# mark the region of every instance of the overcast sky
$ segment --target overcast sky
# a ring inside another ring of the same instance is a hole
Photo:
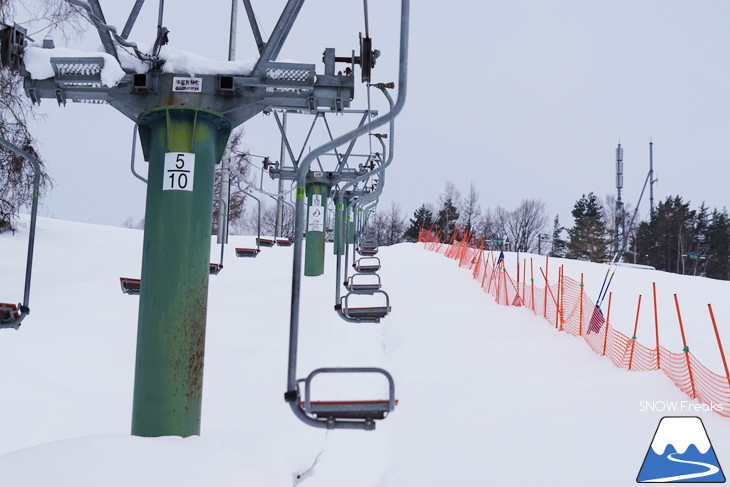
[[[730,3],[725,0],[614,0],[610,2],[575,0],[452,1],[435,8],[432,2],[412,1],[408,102],[397,122],[396,156],[388,175],[383,203],[398,202],[408,217],[423,202],[435,203],[448,180],[464,193],[474,181],[483,207],[514,208],[524,197],[544,200],[551,218],[559,212],[563,225],[571,226],[571,207],[582,194],[592,191],[602,197],[615,192],[615,148],[620,139],[624,149],[625,201],[635,205],[648,169],[648,141],[653,138],[657,201],[679,193],[696,208],[703,200],[711,207],[727,207],[730,118],[729,88],[730,60]],[[44,208],[45,214],[59,218],[120,226],[129,216],[139,221],[144,215],[145,187],[128,171],[133,123],[108,106],[70,104],[60,109],[53,100],[43,100],[42,111],[47,114],[34,130],[56,185]],[[336,47],[338,55],[349,55],[363,29],[362,1],[307,1],[280,58],[312,63],[322,72],[321,56],[325,47]],[[230,0],[210,0],[202,9],[197,1],[166,2],[165,25],[171,30],[170,45],[216,59],[226,59]],[[399,1],[370,0],[370,28],[375,46],[383,52],[373,76],[378,81],[396,80]],[[279,158],[279,137],[273,118],[260,115],[245,124],[245,146],[253,153]],[[130,39],[152,43],[157,16],[157,1],[147,1]],[[252,0],[265,34],[270,33],[285,1]],[[255,58],[257,54],[242,6],[239,13],[238,60]],[[122,27],[134,1],[101,1],[108,22]],[[70,46],[94,51],[100,42],[92,28],[82,39],[68,41]],[[292,139],[300,140],[308,118],[299,115],[291,128]],[[352,106],[367,106],[363,88],[359,88]],[[648,193],[641,206],[644,214],[648,212]],[[339,127],[356,121],[341,117]],[[139,151],[139,170],[147,170]]]

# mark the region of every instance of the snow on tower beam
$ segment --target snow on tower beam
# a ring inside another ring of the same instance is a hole
[[[140,113],[157,106],[198,106],[221,113],[235,126],[244,122],[264,110],[283,109],[315,114],[318,108],[324,108],[339,112],[349,106],[354,94],[354,78],[350,76],[333,76],[315,75],[315,66],[310,64],[281,63],[273,62],[267,63],[261,75],[200,75],[194,77],[163,73],[128,73],[113,87],[102,86],[99,77],[88,75],[91,79],[75,80],[69,85],[68,73],[59,73],[58,66],[71,66],[79,62],[78,58],[52,57],[52,63],[57,76],[43,80],[25,79],[25,91],[35,104],[44,98],[78,100],[90,99],[105,100],[129,118],[136,121]],[[99,58],[84,58],[85,63],[99,63]]]

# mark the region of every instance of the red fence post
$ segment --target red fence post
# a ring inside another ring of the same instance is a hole
[[[561,293],[562,271],[562,267],[558,267],[558,277],[556,294],[556,313],[555,326],[557,330],[562,330],[560,315],[561,315],[561,297],[562,299]]]
[[[659,328],[658,322],[657,299],[656,287],[656,283],[654,281],[653,286],[653,298],[654,308],[655,330],[656,351],[657,357],[657,370],[661,369],[660,354]]]
[[[548,271],[548,257],[546,254],[545,259],[545,292],[543,293],[545,297],[542,301],[543,308],[542,309],[542,314],[543,318],[547,319],[547,289],[549,285],[547,281]]]
[[[531,277],[530,282],[531,280],[531,299],[533,314],[535,314],[535,305],[534,284],[534,273],[533,258],[530,258],[530,260],[531,266],[530,264]]]
[[[722,344],[718,330],[713,310],[711,304],[708,304],[708,307],[712,322],[719,349],[723,363],[728,383],[728,386],[730,386],[730,371],[729,373],[727,362]]]
[[[579,335],[582,336],[583,334],[583,330],[582,326],[583,322],[583,311],[584,289],[584,275],[585,274],[581,273],[580,290],[580,299],[579,304],[580,308],[579,317],[580,321],[579,322]]]
[[[683,345],[684,346],[683,351],[685,354],[687,367],[690,379],[691,388],[691,392],[690,396],[694,398],[696,395],[692,371],[690,362],[689,353],[689,348],[687,344],[685,335],[683,325],[677,294],[674,294],[674,299],[677,312]]]
[[[612,299],[612,292],[609,292],[609,300],[606,320],[604,328],[605,328],[603,348],[601,355],[604,356],[606,355],[607,345],[607,341],[609,332],[610,322],[610,318]]]
[[[523,286],[522,293],[522,297],[523,301],[525,300],[526,292],[526,262],[527,258],[523,259],[523,264],[522,268],[523,272],[522,285]]]
[[[628,368],[630,370],[632,370],[633,357],[634,353],[635,345],[637,338],[637,331],[640,313],[641,302],[642,300],[642,295],[639,295],[636,314],[634,330],[633,331],[633,335],[631,338],[631,349]]]

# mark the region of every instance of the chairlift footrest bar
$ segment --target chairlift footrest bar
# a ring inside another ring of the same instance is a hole
[[[379,271],[381,266],[379,265],[353,265],[354,269],[358,272],[365,273],[373,273]]]
[[[346,284],[346,289],[351,292],[357,294],[363,293],[364,294],[371,293],[377,291],[381,289],[381,284]]]
[[[389,400],[378,400],[376,401],[323,401],[311,402],[308,411],[304,402],[300,402],[300,407],[304,409],[307,413],[312,414],[319,418],[328,419],[353,419],[376,420],[384,419],[391,410]],[[399,403],[396,399],[395,404]]]

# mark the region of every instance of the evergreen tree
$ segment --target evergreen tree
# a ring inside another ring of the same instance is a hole
[[[444,202],[442,207],[438,213],[437,224],[441,232],[441,237],[442,241],[446,241],[450,240],[456,228],[456,225],[459,219],[459,213],[451,198],[447,198]]]
[[[716,208],[711,215],[706,234],[706,240],[707,250],[705,266],[705,276],[712,278],[730,280],[730,218],[726,210],[718,211]]]
[[[608,235],[601,204],[595,194],[591,192],[587,195],[583,194],[581,198],[575,203],[572,213],[575,221],[574,225],[568,232],[570,240],[567,244],[567,250],[566,257],[573,259],[595,262],[605,261],[608,256]]]
[[[635,245],[637,249],[639,263],[653,266],[658,270],[677,273],[682,273],[688,270],[685,260],[688,254],[698,248],[696,228],[697,224],[697,212],[690,209],[689,202],[685,203],[680,196],[670,196],[665,201],[658,204],[649,222],[642,222],[637,232]]]
[[[405,241],[410,242],[417,242],[419,233],[422,228],[429,229],[434,223],[432,212],[427,208],[426,204],[422,204],[414,213],[413,218],[409,219],[410,224],[404,234]]]
[[[552,257],[565,257],[566,254],[567,242],[566,240],[562,238],[562,234],[565,228],[561,226],[559,221],[559,217],[556,213],[554,220],[554,226],[552,236],[552,247],[551,251],[549,255]]]

